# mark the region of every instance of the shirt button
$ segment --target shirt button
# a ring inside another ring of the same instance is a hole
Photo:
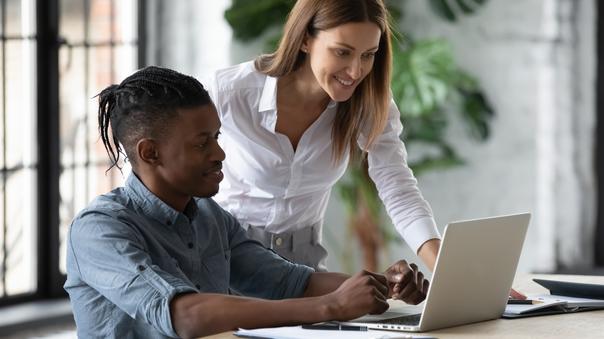
[[[200,288],[202,287],[198,284],[195,285],[198,290],[202,289]]]
[[[172,222],[169,220],[167,220],[166,223],[169,227],[170,226],[172,225]]]
[[[145,266],[141,265],[139,265],[138,264],[137,269],[142,272],[143,271],[146,269]]]
[[[194,246],[195,245],[191,242],[189,242],[187,246],[188,246],[189,249],[192,249]]]
[[[277,246],[281,246],[283,242],[282,238],[278,237],[275,242]]]

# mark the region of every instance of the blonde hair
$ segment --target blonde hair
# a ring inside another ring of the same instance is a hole
[[[346,152],[354,153],[354,146],[363,126],[370,125],[368,140],[363,151],[367,151],[382,132],[387,121],[390,98],[390,80],[392,68],[391,33],[387,10],[382,0],[298,0],[289,14],[279,46],[274,53],[259,56],[255,61],[255,68],[264,74],[275,77],[281,77],[297,70],[304,62],[305,54],[300,51],[307,34],[314,36],[320,31],[330,29],[351,22],[373,22],[381,29],[381,34],[378,51],[376,52],[372,69],[354,92],[351,98],[344,102],[339,102],[335,121],[332,129],[333,151],[336,161],[340,160]]]

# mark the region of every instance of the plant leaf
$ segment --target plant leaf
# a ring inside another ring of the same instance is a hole
[[[288,14],[296,0],[233,0],[232,4],[224,13],[225,18],[233,30],[234,37],[242,41],[250,41],[259,36],[268,29],[274,26],[282,26]]]
[[[435,13],[440,17],[450,22],[454,22],[458,20],[461,16],[475,14],[479,9],[481,7],[486,4],[487,0],[429,0],[429,4],[433,11]]]
[[[394,97],[403,116],[417,116],[429,114],[445,102],[451,88],[450,84],[455,74],[455,66],[450,46],[445,40],[437,39],[433,40],[424,40],[413,44],[407,49],[403,51],[395,46],[393,50],[393,73],[391,86]]]

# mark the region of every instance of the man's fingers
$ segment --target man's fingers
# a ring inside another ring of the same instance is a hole
[[[413,282],[411,282],[404,286],[399,294],[399,295],[401,299],[405,299],[407,298],[414,292],[418,289],[415,283]]]
[[[402,279],[404,274],[409,271],[409,266],[405,260],[401,260],[399,261],[398,261],[387,269],[385,273],[386,276],[389,282],[397,282],[401,279]]]
[[[416,276],[416,286],[418,286],[418,288],[421,288],[422,284],[423,286],[424,276],[422,272],[418,272]]]
[[[374,303],[375,303],[373,307],[372,306],[372,311],[368,312],[371,314],[381,314],[388,310],[389,306],[388,302],[386,300],[379,298],[376,296]]]
[[[389,288],[384,276],[380,274],[372,273],[374,272],[365,271],[366,275],[369,280],[368,281],[373,285],[377,292],[379,292],[382,296],[387,297],[389,294]]]
[[[429,281],[427,279],[423,281],[423,283],[422,292],[427,295],[429,289],[429,285],[430,285]]]
[[[386,276],[382,274],[369,271],[364,271],[368,274],[372,276],[383,285],[387,285],[388,284],[388,280]]]
[[[424,300],[425,296],[423,293],[417,290],[416,290],[407,298],[406,302],[409,304],[417,305],[418,304]]]

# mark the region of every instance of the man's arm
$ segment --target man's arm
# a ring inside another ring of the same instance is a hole
[[[377,314],[382,313],[388,309],[387,301],[388,289],[385,276],[363,271],[351,277],[336,273],[313,273],[309,279],[304,298],[277,300],[277,301],[226,295],[198,293],[181,294],[173,298],[170,304],[172,322],[174,329],[178,335],[185,338],[209,335],[239,328],[251,328],[281,326],[318,322],[332,320],[349,320],[368,313]]]

